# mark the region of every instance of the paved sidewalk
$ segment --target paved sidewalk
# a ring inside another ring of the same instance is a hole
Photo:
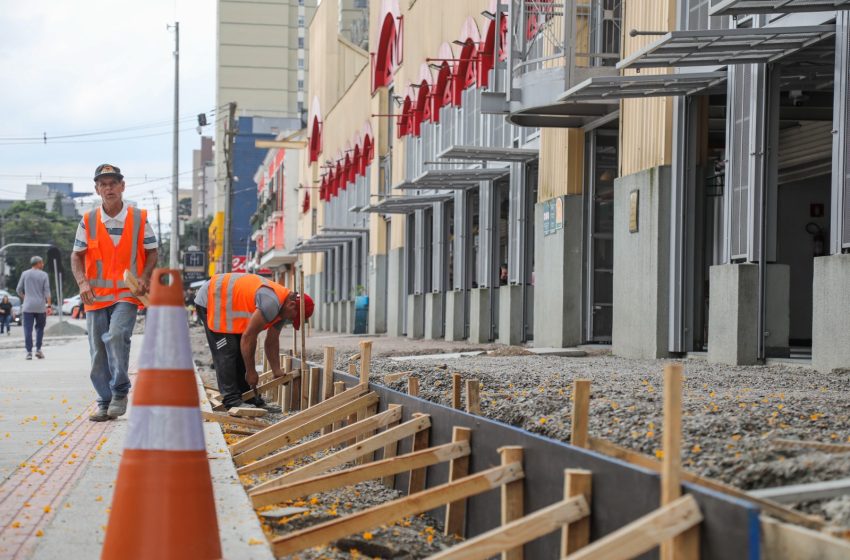
[[[98,558],[100,554],[127,426],[128,415],[112,422],[92,423],[86,418],[94,409],[95,394],[88,379],[89,360],[87,338],[45,339],[45,360],[25,361],[19,328],[8,340],[0,339],[0,454],[0,560],[15,559]],[[210,459],[224,557],[266,560],[272,556],[254,512],[237,476],[218,425],[204,423]],[[143,335],[133,336],[130,371],[135,371]]]

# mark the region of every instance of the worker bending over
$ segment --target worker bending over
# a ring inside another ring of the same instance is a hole
[[[284,375],[280,368],[279,345],[279,333],[285,321],[291,321],[297,331],[300,327],[300,295],[276,283],[254,274],[227,273],[215,275],[200,287],[195,298],[196,311],[205,328],[207,340],[212,354],[219,389],[225,408],[251,405],[273,411],[281,411],[277,406],[266,404],[258,394],[246,405],[242,400],[242,395],[258,384],[259,377],[255,367],[255,354],[259,332],[273,328],[267,334],[264,347],[266,356],[274,376],[279,377]],[[314,304],[309,295],[304,294],[305,320],[313,314]]]

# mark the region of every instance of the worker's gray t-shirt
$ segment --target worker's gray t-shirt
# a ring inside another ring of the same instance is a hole
[[[264,318],[267,322],[271,322],[279,314],[281,305],[274,290],[271,287],[261,286],[255,294],[255,305],[261,312]],[[194,301],[197,306],[207,307],[208,298],[209,280],[199,288]]]
[[[46,301],[50,295],[49,278],[48,274],[42,270],[31,268],[22,273],[18,283],[16,291],[24,294],[21,311],[32,313],[46,313]]]

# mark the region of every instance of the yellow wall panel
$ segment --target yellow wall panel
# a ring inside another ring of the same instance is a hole
[[[541,129],[538,187],[538,203],[562,195],[580,194],[583,189],[584,141],[584,132],[580,129],[556,128]]]

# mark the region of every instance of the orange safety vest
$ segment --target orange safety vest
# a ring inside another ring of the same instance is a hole
[[[129,270],[138,277],[143,271],[146,260],[144,245],[144,233],[147,220],[147,212],[131,206],[127,210],[127,216],[119,243],[115,246],[101,218],[101,208],[86,213],[83,219],[86,225],[87,247],[85,255],[86,271],[86,278],[94,293],[94,304],[85,304],[85,310],[90,311],[108,307],[119,301],[126,301],[142,306],[138,299],[133,296],[123,279],[125,270]]]
[[[264,286],[273,289],[277,296],[281,307],[290,294],[290,290],[276,283],[254,274],[234,273],[214,274],[208,284],[207,323],[211,331],[219,333],[236,334],[243,333],[247,327],[251,317],[256,310],[255,295],[258,289]],[[271,327],[278,320],[265,324],[264,329]]]

